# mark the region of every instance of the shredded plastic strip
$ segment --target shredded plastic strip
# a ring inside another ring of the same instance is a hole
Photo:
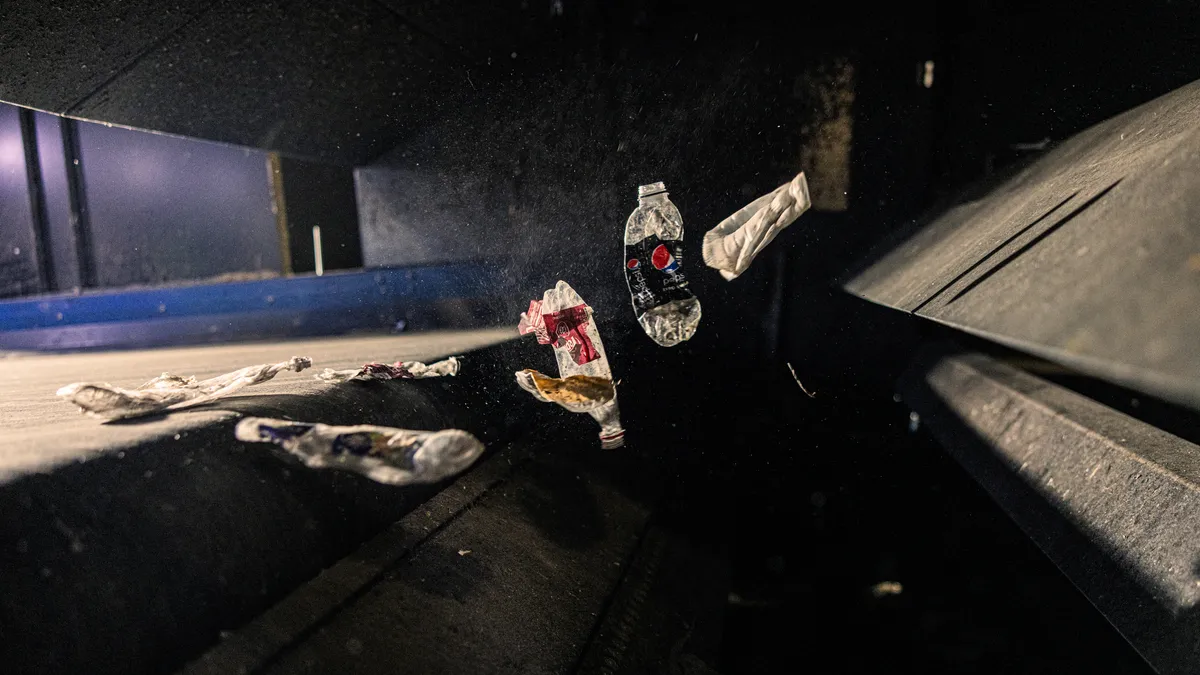
[[[165,373],[134,389],[126,389],[106,383],[75,383],[59,388],[57,395],[65,398],[89,415],[102,418],[108,421],[135,417],[167,411],[174,411],[206,404],[235,393],[244,388],[270,380],[283,371],[299,372],[311,366],[311,359],[304,357],[295,357],[279,363],[252,366],[198,382],[195,377],[183,377]]]
[[[268,442],[277,444],[311,468],[334,468],[357,473],[378,482],[390,485],[404,485],[436,483],[460,473],[472,465],[483,454],[484,446],[474,435],[462,430],[421,431],[371,425],[341,426],[252,417],[241,420],[235,429],[236,439],[246,442]]]
[[[460,362],[457,357],[452,356],[446,359],[429,365],[419,362],[402,362],[398,361],[394,364],[372,363],[365,364],[362,368],[343,370],[325,369],[314,377],[320,380],[338,383],[350,381],[385,381],[397,379],[420,379],[445,376],[456,376],[460,368]]]

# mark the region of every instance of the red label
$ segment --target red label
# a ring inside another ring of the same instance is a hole
[[[526,312],[522,314],[518,326],[518,330],[519,334],[523,335],[533,332],[535,336],[540,344],[550,344],[551,340],[548,335],[541,311],[542,302],[534,299],[530,304],[529,308]]]
[[[367,364],[362,368],[363,373],[371,376],[377,379],[412,379],[412,374],[403,366],[402,362],[398,362],[393,365],[378,363],[373,363]]]
[[[587,304],[583,304],[554,313],[542,315],[547,333],[556,348],[566,349],[577,365],[582,365],[599,358],[599,354],[591,342],[586,331],[589,320]]]

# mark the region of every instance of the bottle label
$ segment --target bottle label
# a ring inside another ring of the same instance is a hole
[[[577,365],[583,365],[595,360],[601,356],[586,333],[590,319],[587,304],[581,305],[542,315],[546,331],[556,349],[565,349]]]
[[[682,271],[683,253],[682,240],[660,240],[657,235],[652,234],[639,242],[625,246],[625,272],[636,315],[640,315],[652,308],[670,302],[694,297],[688,289],[688,283]]]

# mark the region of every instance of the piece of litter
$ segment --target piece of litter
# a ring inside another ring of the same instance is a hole
[[[531,301],[529,309],[522,314],[517,330],[522,335],[534,333],[539,343],[553,345],[561,379],[547,377],[536,371],[526,369],[515,373],[516,383],[540,401],[557,403],[571,412],[585,412],[593,417],[601,427],[600,438],[602,449],[620,448],[624,443],[624,430],[621,425],[615,388],[612,384],[612,375],[600,336],[593,321],[592,310],[568,283],[560,280],[555,288],[546,290],[541,301]]]
[[[284,362],[252,366],[198,382],[194,376],[186,378],[165,373],[134,389],[125,389],[106,383],[76,383],[64,386],[57,391],[57,395],[66,398],[87,414],[109,420],[125,419],[165,411],[173,411],[205,404],[230,395],[244,388],[270,380],[283,371],[299,372],[311,366],[311,359],[304,357],[294,357]]]
[[[910,432],[915,432],[919,429],[921,420],[919,413],[912,411],[909,415],[909,423],[908,428]]]
[[[719,270],[724,279],[731,281],[745,272],[758,254],[784,229],[812,206],[805,174],[801,172],[792,181],[757,199],[724,220],[705,234],[702,248],[704,261],[709,267]]]
[[[336,370],[327,368],[313,377],[317,379],[338,383],[350,381],[384,381],[398,379],[421,379],[445,376],[456,376],[460,368],[460,363],[457,357],[452,356],[446,359],[429,365],[419,362],[397,362],[393,364],[369,363],[358,369]]]
[[[786,364],[794,380],[803,392],[811,398],[815,398],[815,392],[809,392],[804,386],[798,378],[792,365],[788,361]]]
[[[581,375],[574,375],[564,378],[555,378],[546,376],[536,370],[526,369],[516,374],[518,384],[543,402],[554,402],[573,412],[588,412],[612,400],[615,396],[615,389],[611,379]]]
[[[874,597],[878,598],[890,595],[900,595],[903,591],[902,583],[894,581],[883,581],[871,587],[871,592]]]
[[[463,556],[465,556],[473,552],[469,549],[461,549],[458,551],[458,555]]]
[[[688,340],[694,335],[702,314],[700,302],[689,289],[683,269],[683,222],[678,210],[669,199],[664,183],[658,182],[638,187],[638,208],[628,217],[624,236],[625,254],[625,273],[635,315],[646,334],[660,346],[670,347]]]
[[[297,457],[309,468],[338,468],[358,473],[378,482],[393,485],[436,483],[468,468],[482,454],[484,446],[476,437],[463,430],[420,431],[370,425],[336,426],[252,417],[241,420],[235,429],[236,439],[247,442],[273,442]]]

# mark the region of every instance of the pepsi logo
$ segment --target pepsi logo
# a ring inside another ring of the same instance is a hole
[[[638,268],[640,264],[637,258],[632,258],[627,263],[627,268],[631,270]]]
[[[678,269],[679,265],[677,261],[665,245],[661,244],[652,251],[652,263],[655,268],[665,272],[672,273]]]

